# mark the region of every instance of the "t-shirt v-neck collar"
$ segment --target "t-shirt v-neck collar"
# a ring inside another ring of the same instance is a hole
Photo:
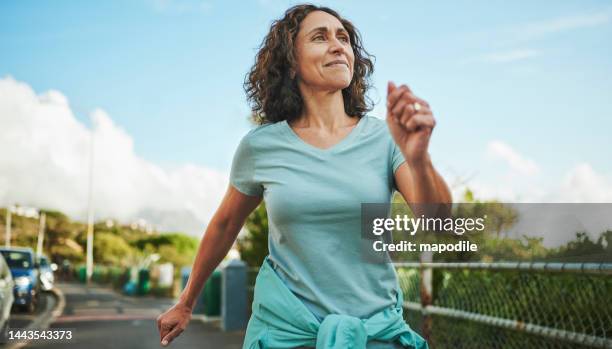
[[[310,144],[303,140],[291,127],[288,123],[287,120],[283,120],[281,126],[291,141],[292,140],[298,146],[324,154],[328,153],[332,153],[342,148],[346,145],[359,134],[365,121],[366,116],[363,116],[348,134],[338,142],[330,147],[326,148],[320,148]]]

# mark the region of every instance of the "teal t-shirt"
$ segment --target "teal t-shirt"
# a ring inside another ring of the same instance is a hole
[[[269,259],[279,275],[293,293],[321,320],[329,313],[344,314],[364,318],[396,304],[397,275],[391,263],[366,263],[361,256],[361,203],[389,203],[395,187],[394,172],[405,159],[392,139],[385,121],[371,116],[364,116],[340,142],[328,149],[320,149],[305,142],[293,131],[286,121],[258,126],[243,137],[234,156],[229,182],[239,191],[250,196],[263,196],[267,208],[269,231]]]

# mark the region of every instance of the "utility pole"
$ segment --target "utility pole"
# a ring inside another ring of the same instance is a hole
[[[6,213],[6,219],[5,240],[5,247],[7,247],[7,248],[11,246],[11,224],[12,206],[7,206]]]
[[[44,212],[40,214],[40,220],[38,236],[37,247],[36,253],[37,251],[37,257],[43,254],[43,245],[45,229],[46,219],[46,215]]]
[[[90,136],[90,156],[89,177],[88,200],[88,224],[87,235],[86,258],[86,279],[88,284],[90,283],[91,277],[93,273],[93,256],[94,222],[93,203],[92,199],[93,193],[93,175],[94,153],[94,131],[92,128]]]

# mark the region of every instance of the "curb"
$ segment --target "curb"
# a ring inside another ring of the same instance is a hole
[[[221,322],[222,318],[221,316],[209,316],[201,314],[192,314],[192,315],[191,319],[205,323],[219,323]]]
[[[66,304],[64,295],[62,291],[56,287],[53,287],[50,291],[56,299],[56,303],[54,309],[48,309],[28,325],[25,329],[47,329],[63,312]],[[31,341],[28,340],[16,342],[12,344],[8,344],[3,348],[10,349],[20,349],[26,345]]]

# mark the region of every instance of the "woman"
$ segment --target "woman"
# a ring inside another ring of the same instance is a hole
[[[205,281],[229,250],[249,213],[265,198],[269,223],[269,254],[261,267],[256,283],[252,315],[247,330],[244,348],[286,348],[307,347],[326,348],[366,348],[378,348],[427,347],[425,341],[407,326],[401,316],[402,295],[393,266],[389,263],[371,264],[360,259],[360,224],[361,202],[389,202],[394,189],[399,190],[408,203],[447,203],[452,201],[447,186],[432,166],[427,147],[436,122],[427,102],[415,96],[407,86],[388,83],[386,123],[365,114],[372,108],[366,103],[365,95],[373,65],[354,26],[331,9],[309,5],[291,7],[282,19],[274,22],[257,55],[256,61],[245,82],[245,88],[261,125],[248,133],[242,140],[234,156],[227,193],[209,225],[198,252],[190,279],[177,304],[157,319],[162,345],[166,345],[186,328],[196,299]]]

